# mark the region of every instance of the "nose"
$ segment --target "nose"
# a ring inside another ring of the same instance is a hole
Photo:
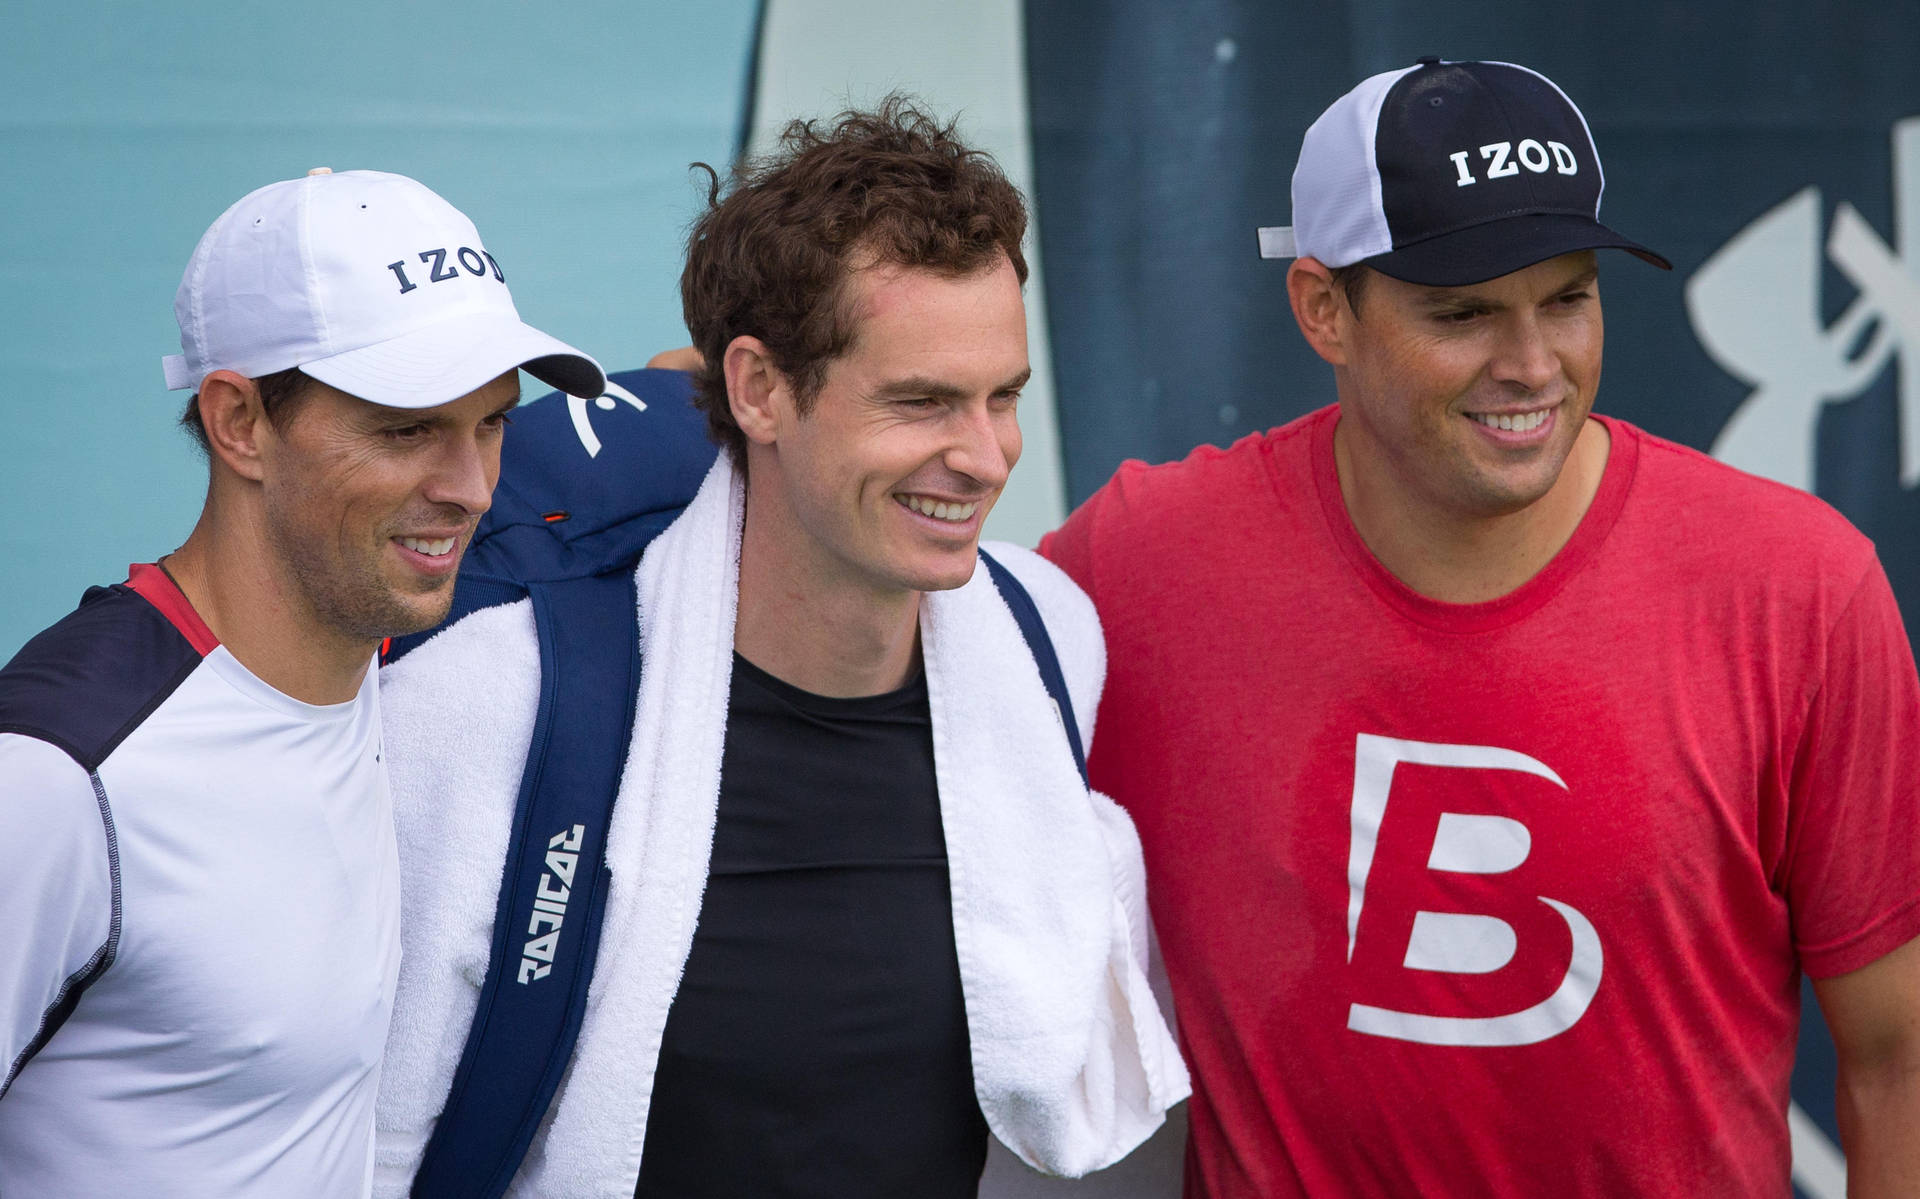
[[[984,404],[968,406],[960,417],[954,439],[943,459],[947,467],[994,492],[1004,486],[1021,452],[1022,439],[1015,410],[1010,406],[999,408],[992,400]]]
[[[426,481],[423,493],[432,503],[456,506],[469,515],[480,515],[489,508],[500,465],[500,438],[453,432],[447,437]]]
[[[1492,376],[1498,381],[1511,384],[1530,393],[1544,389],[1558,377],[1561,371],[1559,356],[1537,314],[1529,311],[1513,313],[1500,330],[1498,344],[1491,363]]]

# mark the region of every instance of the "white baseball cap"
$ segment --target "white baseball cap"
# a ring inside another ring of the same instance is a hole
[[[305,177],[264,186],[237,201],[204,233],[191,258],[174,301],[183,353],[162,359],[169,390],[197,389],[209,372],[222,368],[253,378],[293,368],[356,397],[389,407],[419,409],[450,402],[517,367],[571,396],[596,397],[605,391],[606,377],[595,359],[521,322],[502,272],[470,220],[423,184],[393,173],[316,169]]]

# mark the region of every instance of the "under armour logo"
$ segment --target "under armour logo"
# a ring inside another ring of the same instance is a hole
[[[591,404],[603,411],[614,411],[617,406],[616,401],[624,401],[640,412],[646,411],[647,405],[635,395],[620,385],[609,380],[605,393],[596,398],[566,396],[570,416],[577,436],[590,457],[597,457],[603,446],[591,423],[587,405]]]
[[[1899,352],[1900,480],[1905,488],[1920,484],[1920,118],[1908,118],[1892,128],[1893,188],[1898,254],[1849,203],[1840,203],[1825,239],[1824,254],[1860,294],[1830,326],[1821,321],[1821,190],[1809,186],[1760,217],[1714,254],[1686,283],[1686,304],[1697,338],[1721,367],[1755,388],[1718,436],[1711,451],[1729,464],[1811,491],[1817,424],[1822,405],[1854,399],[1878,378],[1890,358]]]
[[[1409,1012],[1360,1003],[1350,1004],[1347,1028],[1356,1032],[1419,1043],[1455,1046],[1513,1046],[1537,1043],[1565,1032],[1582,1018],[1600,987],[1604,951],[1595,928],[1580,911],[1557,899],[1536,896],[1565,922],[1573,947],[1565,974],[1547,998],[1522,1010],[1490,1016],[1448,1016]],[[1495,747],[1418,742],[1361,734],[1356,739],[1348,878],[1347,957],[1351,963],[1373,861],[1396,767],[1402,763],[1459,769],[1516,771],[1542,778],[1564,791],[1567,786],[1552,769],[1524,753]],[[1486,974],[1500,969],[1514,958],[1517,940],[1513,925],[1492,915],[1418,911],[1403,961],[1408,969],[1454,974]],[[1532,852],[1531,832],[1520,821],[1496,815],[1442,812],[1427,863],[1428,870],[1468,874],[1502,874],[1518,868]]]

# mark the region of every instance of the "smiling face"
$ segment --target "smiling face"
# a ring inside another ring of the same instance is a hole
[[[749,447],[749,517],[789,531],[778,540],[794,575],[826,584],[888,593],[949,589],[965,583],[972,575],[980,529],[1022,449],[1015,405],[1029,374],[1024,307],[1015,270],[1003,255],[990,268],[959,276],[884,264],[853,271],[845,295],[858,330],[850,350],[829,364],[820,389],[802,414],[783,382],[771,442]]]
[[[1482,284],[1441,288],[1413,285],[1375,272],[1368,277],[1357,315],[1342,302],[1335,318],[1341,420],[1335,435],[1345,462],[1383,484],[1404,504],[1437,521],[1469,522],[1505,516],[1532,506],[1553,490],[1591,410],[1600,375],[1603,329],[1594,254],[1583,252],[1553,258]]]
[[[497,480],[505,415],[518,401],[518,372],[510,371],[468,395],[434,408],[411,410],[374,405],[315,381],[283,428],[274,430],[261,475],[264,520],[270,545],[292,587],[297,616],[313,621],[317,635],[369,646],[388,636],[424,630],[441,621],[450,607],[458,563]]]

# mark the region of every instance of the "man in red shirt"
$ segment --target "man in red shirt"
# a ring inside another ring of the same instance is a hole
[[[1144,842],[1154,910],[1193,1080],[1188,1196],[1385,1195],[1788,1195],[1788,1089],[1804,970],[1840,1050],[1840,1120],[1854,1195],[1920,1194],[1920,682],[1893,597],[1870,543],[1817,498],[1740,473],[1593,411],[1603,347],[1597,249],[1665,260],[1598,223],[1601,170],[1583,117],[1556,85],[1524,67],[1428,61],[1363,81],[1308,130],[1293,181],[1294,227],[1262,231],[1263,255],[1293,258],[1288,291],[1301,332],[1334,370],[1339,403],[1283,427],[1158,468],[1131,462],[1041,545],[1096,601],[1111,662],[1092,759],[1093,783],[1129,808]]]

